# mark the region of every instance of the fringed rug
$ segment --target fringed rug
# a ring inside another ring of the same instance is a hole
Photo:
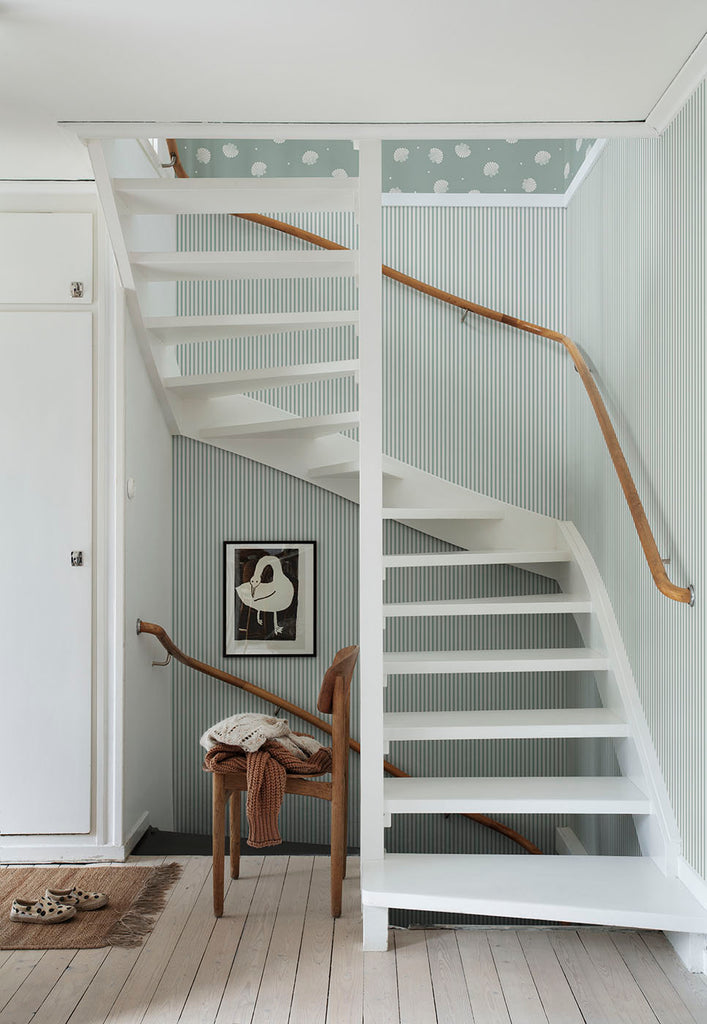
[[[178,863],[147,867],[129,864],[117,866],[77,866],[40,868],[8,867],[0,869],[0,949],[83,949],[104,947],[110,945],[130,948],[140,945],[144,936],[150,932],[156,917],[164,907],[170,888],[183,870]],[[104,892],[110,897],[107,907],[94,911],[79,912],[70,921],[49,925],[11,921],[9,916],[12,900],[18,897],[35,901],[48,888],[76,887],[83,890]]]

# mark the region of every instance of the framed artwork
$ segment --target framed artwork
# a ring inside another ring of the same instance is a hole
[[[314,656],[316,652],[316,542],[224,542],[224,584],[225,588],[224,615],[224,656]]]

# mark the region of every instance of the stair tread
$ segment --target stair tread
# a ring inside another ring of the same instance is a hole
[[[427,672],[498,672],[513,671],[532,672],[539,671],[602,670],[608,668],[609,662],[606,655],[591,648],[568,648],[504,649],[437,651],[416,651],[388,652],[384,654],[384,670],[390,674],[423,674]]]
[[[559,549],[539,550],[509,549],[505,550],[468,550],[437,552],[388,554],[383,557],[384,568],[396,568],[438,566],[528,563],[564,561],[572,560],[569,551]]]
[[[629,727],[615,711],[603,708],[554,708],[513,710],[426,712],[392,712],[384,714],[384,734],[387,740],[408,739],[434,739],[513,738],[583,736],[628,736]]]
[[[185,344],[191,342],[304,330],[315,330],[349,326],[357,324],[359,317],[358,310],[336,310],[328,311],[234,314],[218,316],[170,316],[145,318],[145,327],[165,344]]]
[[[359,368],[359,360],[342,360],[329,362],[268,367],[242,371],[171,377],[163,379],[164,386],[187,397],[204,397],[235,394],[268,388],[291,386],[295,384],[355,375]]]
[[[426,519],[458,519],[462,520],[469,519],[503,519],[503,512],[496,508],[471,508],[449,507],[445,508],[439,507],[384,507],[382,511],[383,519],[403,520]]]
[[[166,252],[133,252],[129,254],[131,263],[145,279],[158,280],[280,278],[336,276],[351,276],[356,274],[358,269],[358,254],[356,250],[322,251],[295,250],[291,251],[266,250],[246,251]]]
[[[383,860],[362,864],[362,904],[496,916],[702,933],[707,929],[707,911],[677,878],[666,878],[651,858],[642,857],[532,856],[439,854],[387,854]]]
[[[386,779],[384,783],[384,807],[387,813],[438,813],[455,812],[492,813],[646,814],[651,812],[651,801],[634,783],[623,777],[567,777],[563,776],[541,777],[501,777],[443,778],[435,777]]]
[[[250,423],[217,426],[203,429],[199,432],[199,436],[205,439],[215,438],[240,437],[256,439],[261,438],[275,438],[287,435],[316,437],[357,427],[359,422],[358,411],[327,416],[311,417],[299,417],[293,416],[275,420]]]
[[[197,178],[115,179],[113,183],[117,203],[124,212],[135,214],[193,213],[253,213],[306,210],[323,210],[354,211],[359,180],[352,178],[344,179],[309,177],[305,178],[274,178],[252,179],[220,178]]]
[[[543,594],[539,595],[512,596],[434,601],[387,603],[383,605],[384,615],[391,617],[437,615],[531,614],[578,613],[591,611],[591,600],[582,596],[567,594]]]

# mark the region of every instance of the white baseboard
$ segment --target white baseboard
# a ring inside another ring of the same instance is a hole
[[[140,817],[124,839],[123,846],[126,858],[132,851],[149,827],[149,812],[145,811]]]
[[[0,842],[0,864],[78,863],[125,860],[149,826],[149,815],[146,811],[138,820],[130,831],[122,844],[100,844],[90,835],[70,835],[2,836]]]

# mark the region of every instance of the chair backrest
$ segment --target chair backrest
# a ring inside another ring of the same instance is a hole
[[[337,678],[341,678],[344,685],[345,693],[348,694],[359,651],[357,644],[342,649],[336,654],[324,677],[317,702],[317,707],[320,712],[327,714],[331,714],[333,710],[333,699],[335,686]]]

